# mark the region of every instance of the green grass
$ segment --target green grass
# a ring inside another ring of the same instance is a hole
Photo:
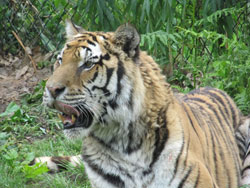
[[[39,187],[52,187],[61,188],[70,187],[74,188],[81,187],[91,187],[84,170],[84,165],[76,168],[69,166],[67,171],[54,174],[47,173],[48,170],[46,166],[41,164],[31,167],[27,164],[36,157],[43,156],[52,156],[75,155],[80,154],[82,142],[79,140],[68,141],[63,135],[60,120],[58,120],[55,112],[44,108],[41,104],[41,98],[43,89],[44,83],[40,83],[34,93],[30,95],[23,96],[21,104],[17,105],[15,102],[10,103],[8,107],[4,113],[0,114],[0,188],[17,188],[30,187],[34,188]]]

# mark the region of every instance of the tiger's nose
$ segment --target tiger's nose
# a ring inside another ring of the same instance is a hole
[[[57,97],[65,91],[65,87],[63,86],[51,87],[47,86],[47,88],[51,95],[54,99]]]

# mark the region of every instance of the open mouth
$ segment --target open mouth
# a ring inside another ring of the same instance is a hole
[[[64,128],[65,129],[70,129],[80,127],[84,128],[88,128],[91,124],[93,120],[93,115],[91,111],[87,109],[85,109],[81,107],[81,111],[79,108],[76,107],[76,108],[61,102],[57,101],[54,104],[55,108],[62,113],[59,114],[59,118],[62,120]]]

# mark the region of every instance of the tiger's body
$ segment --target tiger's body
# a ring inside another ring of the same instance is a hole
[[[201,88],[186,95],[175,96],[167,83],[158,66],[150,56],[139,50],[139,36],[136,30],[130,25],[124,25],[118,28],[115,33],[87,32],[68,21],[66,29],[68,41],[63,49],[59,58],[58,66],[53,74],[48,80],[44,97],[44,103],[48,106],[63,112],[61,116],[65,128],[64,133],[68,138],[83,137],[83,150],[81,155],[72,157],[36,157],[35,162],[46,162],[50,169],[56,171],[60,170],[60,165],[66,161],[70,162],[74,165],[83,162],[88,176],[93,187],[155,188],[166,187],[198,187],[202,188],[217,187],[239,187],[242,170],[241,166],[247,150],[245,142],[247,136],[239,133],[237,139],[243,143],[240,148],[235,136],[242,119],[239,111],[230,97],[220,90],[211,88]],[[246,123],[243,127],[248,127],[250,123]]]

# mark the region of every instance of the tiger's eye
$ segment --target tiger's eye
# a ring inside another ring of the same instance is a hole
[[[85,65],[84,63],[85,68],[91,68],[93,66],[93,62],[89,61],[87,61],[86,63],[85,61]]]

